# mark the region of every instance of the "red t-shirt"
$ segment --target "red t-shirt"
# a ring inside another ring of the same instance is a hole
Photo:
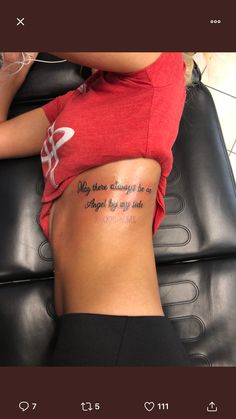
[[[177,136],[186,96],[184,81],[186,66],[181,52],[163,52],[154,63],[141,70],[130,73],[123,73],[107,72],[99,70],[90,77],[77,89],[58,97],[42,107],[51,125],[49,129],[41,151],[42,166],[45,182],[40,219],[40,225],[48,239],[48,225],[50,209],[54,200],[59,197],[72,180],[82,172],[94,167],[114,161],[125,159],[143,157],[156,159],[160,163],[162,171],[156,198],[152,232],[155,233],[165,214],[164,198],[166,189],[166,178],[171,172],[173,161],[172,148]]]

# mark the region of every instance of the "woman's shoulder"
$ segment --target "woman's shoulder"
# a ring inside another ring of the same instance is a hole
[[[152,65],[147,68],[148,75],[152,79],[154,86],[159,87],[163,87],[171,85],[177,82],[184,82],[184,77],[186,69],[186,65],[181,52],[162,52],[161,57]]]
[[[121,78],[125,77],[129,79],[136,80],[141,82],[145,80],[149,82],[152,86],[157,87],[164,87],[176,83],[177,81],[184,80],[184,77],[186,66],[181,52],[163,52],[158,55],[154,61],[144,68],[134,72],[125,73],[119,74]]]

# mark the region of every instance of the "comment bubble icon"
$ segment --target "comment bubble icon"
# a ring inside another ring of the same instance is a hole
[[[25,411],[29,408],[29,403],[26,401],[21,401],[19,404],[19,408],[24,412]]]

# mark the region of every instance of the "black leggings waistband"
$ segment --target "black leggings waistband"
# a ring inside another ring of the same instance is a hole
[[[52,366],[190,366],[191,362],[180,339],[171,322],[166,316],[125,316],[104,314],[82,313],[69,313],[58,317],[57,324],[56,341],[50,364]]]

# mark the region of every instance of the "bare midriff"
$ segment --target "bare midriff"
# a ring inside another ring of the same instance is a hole
[[[144,158],[138,158],[114,162],[88,170],[78,175],[69,185],[62,194],[53,204],[49,221],[49,239],[52,247],[54,263],[54,293],[56,314],[59,316],[68,313],[90,313],[137,316],[146,315],[164,315],[160,299],[156,267],[153,249],[152,236],[152,226],[156,195],[161,173],[161,167],[155,160]]]

